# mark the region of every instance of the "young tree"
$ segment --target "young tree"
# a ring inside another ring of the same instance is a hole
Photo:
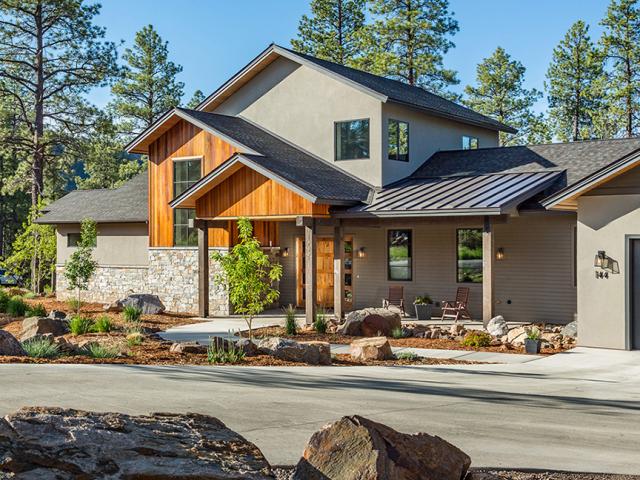
[[[601,106],[602,93],[598,87],[602,85],[603,67],[601,56],[594,46],[588,33],[589,27],[582,21],[577,21],[571,27],[563,39],[553,52],[553,59],[547,73],[547,81],[545,85],[547,89],[551,120],[555,134],[563,141],[573,141],[593,137],[593,115]]]
[[[204,94],[201,90],[197,89],[193,94],[192,97],[187,104],[187,108],[191,109],[195,109],[199,104],[203,102],[206,98]]]
[[[640,119],[640,11],[637,0],[612,0],[609,6],[605,17],[600,24],[605,27],[601,42],[605,57],[612,65],[612,71],[610,75],[608,98],[612,107],[612,123],[617,123],[623,126],[622,130],[625,137],[631,137],[639,133],[638,123]]]
[[[97,232],[97,227],[95,222],[89,219],[84,219],[81,225],[81,231],[80,240],[76,249],[65,263],[64,274],[68,282],[68,289],[77,291],[77,313],[79,313],[81,302],[81,290],[87,290],[90,281],[97,268],[97,263],[91,255],[96,244]]]
[[[457,22],[449,10],[448,0],[373,0],[371,10],[376,19],[365,37],[365,53],[359,61],[360,67],[377,74],[397,79],[412,85],[420,86],[437,93],[445,93],[448,87],[458,83],[455,71],[443,67],[443,56],[455,45],[450,38],[459,30]]]
[[[77,137],[91,124],[92,112],[83,96],[91,88],[103,85],[117,72],[115,47],[113,43],[102,41],[106,30],[91,23],[101,8],[99,4],[86,4],[79,0],[0,0],[0,96],[11,98],[15,103],[20,127],[10,139],[11,143],[25,153],[30,179],[31,203],[36,206],[43,194],[45,167],[59,157],[61,149],[70,148]],[[22,173],[27,168],[17,170]]]
[[[366,0],[311,0],[311,16],[303,15],[298,25],[298,38],[291,40],[292,48],[299,52],[308,54],[344,65],[352,65],[354,59],[361,53],[360,38],[365,22],[365,14]]]
[[[123,58],[127,64],[124,69],[122,78],[113,85],[112,92],[115,98],[110,107],[117,116],[123,119],[122,132],[129,136],[136,135],[148,127],[162,114],[169,109],[179,105],[182,98],[184,83],[176,81],[176,76],[182,71],[182,67],[169,60],[168,43],[161,38],[152,25],[148,25],[136,33],[133,48],[126,49]]]
[[[529,90],[523,87],[526,68],[518,61],[511,58],[502,47],[498,47],[490,57],[484,59],[477,67],[477,86],[469,85],[465,87],[466,98],[464,103],[471,108],[494,119],[518,129],[518,134],[512,135],[500,131],[500,145],[514,145],[526,143],[529,135],[530,124],[536,120],[532,110],[533,105],[542,97],[542,93],[534,89]]]
[[[252,319],[279,298],[279,291],[272,287],[273,282],[280,280],[282,273],[282,266],[271,262],[268,256],[262,250],[259,242],[253,235],[251,222],[245,218],[238,219],[239,242],[228,254],[214,253],[212,258],[219,263],[223,272],[215,276],[215,282],[226,287],[235,312],[242,315],[248,327],[250,340],[252,337]]]

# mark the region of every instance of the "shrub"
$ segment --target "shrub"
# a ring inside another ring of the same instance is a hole
[[[0,289],[0,313],[6,313],[8,303],[10,299],[10,297],[5,289]]]
[[[84,303],[76,298],[72,298],[67,300],[67,305],[70,310],[77,312],[79,312],[82,307]]]
[[[419,359],[421,357],[420,356],[412,352],[408,351],[406,352],[401,352],[396,355],[397,359],[414,361]]]
[[[124,307],[122,314],[125,320],[130,323],[137,323],[141,320],[142,311],[140,308],[130,305]]]
[[[328,322],[326,321],[324,309],[319,307],[316,312],[315,319],[313,326],[316,331],[317,332],[322,334],[326,333],[328,326]]]
[[[119,356],[121,352],[119,347],[114,345],[110,346],[104,345],[97,342],[93,342],[88,344],[85,348],[84,353],[89,356],[93,358],[103,359],[104,358],[115,358]]]
[[[415,304],[432,304],[433,302],[430,296],[426,295],[422,295],[424,296],[416,296],[414,303]]]
[[[395,339],[405,338],[403,337],[405,336],[402,328],[400,327],[396,327],[392,329],[391,336]]]
[[[9,300],[7,304],[6,313],[14,317],[19,317],[24,316],[28,308],[28,306],[20,296],[14,296]]]
[[[226,349],[223,345],[219,345],[212,341],[207,348],[207,359],[210,364],[219,363],[238,363],[245,359],[245,355],[242,349],[238,348],[232,343]]]
[[[32,299],[36,297],[37,296],[34,292],[30,291],[28,291],[21,295],[25,299]]]
[[[134,332],[127,334],[126,338],[127,344],[130,347],[137,346],[142,344],[144,340],[144,335],[140,332]]]
[[[536,326],[532,326],[530,327],[525,327],[526,337],[527,339],[536,341],[541,339],[541,333],[540,329]]]
[[[47,338],[37,337],[22,343],[23,348],[29,357],[38,358],[57,358],[60,354],[60,349],[58,344]]]
[[[476,331],[472,331],[467,333],[461,343],[463,346],[474,347],[486,347],[490,345],[492,340],[492,336],[486,332]]]
[[[93,331],[100,333],[107,333],[114,329],[114,326],[110,318],[106,315],[102,315],[96,319],[93,325]]]
[[[32,317],[44,317],[48,314],[45,308],[42,304],[37,304],[32,306],[28,307],[27,312],[27,316]]]
[[[73,335],[82,335],[91,332],[94,326],[94,322],[91,318],[83,317],[78,315],[74,315],[70,320],[69,325],[70,330]]]
[[[293,305],[289,304],[287,307],[283,308],[285,315],[285,328],[287,335],[297,335],[297,329],[295,317],[296,311],[295,307]]]

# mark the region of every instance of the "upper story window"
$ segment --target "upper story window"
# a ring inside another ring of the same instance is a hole
[[[335,156],[336,160],[368,159],[370,156],[370,150],[369,119],[335,122]]]
[[[393,281],[412,281],[412,231],[408,229],[397,230],[388,230],[387,245],[388,259],[388,280]]]
[[[388,122],[388,159],[391,160],[409,162],[409,124],[406,122],[390,119]]]
[[[186,190],[198,181],[201,177],[201,158],[187,158],[185,159],[173,159],[174,173],[173,182],[174,194],[174,198]],[[174,209],[174,223],[173,227],[174,235],[174,246],[197,246],[197,229],[189,227],[189,220],[195,219],[195,209]]]
[[[477,137],[467,136],[463,136],[462,139],[462,148],[463,150],[472,149],[477,149],[479,144],[478,142],[478,138]]]

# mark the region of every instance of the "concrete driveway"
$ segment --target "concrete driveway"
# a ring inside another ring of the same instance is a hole
[[[474,466],[543,468],[637,474],[640,470],[640,353],[579,348],[567,353],[524,364],[427,367],[293,367],[284,368],[95,366],[71,365],[0,365],[0,414],[5,414],[25,405],[48,405],[142,414],[153,411],[191,411],[214,415],[258,445],[273,464],[290,464],[296,462],[309,436],[321,426],[344,415],[358,413],[406,432],[423,431],[442,436],[471,454]]]

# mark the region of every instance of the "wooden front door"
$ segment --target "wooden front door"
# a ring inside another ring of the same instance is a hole
[[[333,308],[334,298],[334,279],[333,256],[333,239],[325,237],[317,237],[316,241],[317,261],[316,271],[317,281],[317,304],[326,309]],[[305,301],[305,271],[304,240],[298,237],[296,247],[297,281],[297,303],[298,307],[304,307]]]

